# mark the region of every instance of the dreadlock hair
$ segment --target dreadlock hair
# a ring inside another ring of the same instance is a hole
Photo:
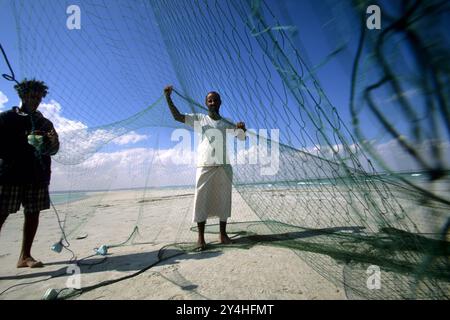
[[[14,86],[14,87],[18,94],[21,99],[25,98],[28,93],[31,92],[38,92],[42,94],[42,97],[45,97],[48,93],[48,86],[42,81],[40,81],[35,79],[27,80],[26,78],[23,80]]]

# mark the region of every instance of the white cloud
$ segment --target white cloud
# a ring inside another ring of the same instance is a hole
[[[412,156],[402,147],[400,145],[397,140],[389,140],[391,141],[381,144],[373,145],[374,150],[383,161],[387,167],[389,167],[391,171],[411,171],[423,169],[413,156]],[[415,149],[429,167],[435,167],[437,159],[433,155],[432,148],[431,150],[432,145],[431,141],[423,141],[422,143],[413,145]],[[450,142],[441,142],[436,146],[440,151],[442,155],[443,164],[446,169],[450,169]]]
[[[88,190],[145,187],[153,187],[173,185],[192,185],[195,181],[195,165],[174,165],[172,156],[176,153],[173,149],[157,150],[149,148],[134,148],[112,152],[98,152],[94,154],[88,159],[81,163],[76,165],[65,165],[55,162],[53,163],[51,190]]]
[[[423,169],[413,156],[406,151],[395,139],[383,143],[379,143],[375,141],[366,142],[372,147],[373,155],[368,152],[362,146],[358,146],[354,144],[350,145],[346,149],[342,144],[338,144],[331,146],[313,146],[301,149],[306,153],[333,161],[337,161],[336,153],[349,167],[358,168],[356,163],[358,160],[361,167],[371,173],[374,169],[377,171],[385,171],[385,167],[394,172],[403,171],[414,171]],[[431,149],[431,141],[424,141],[419,144],[414,144],[415,151],[424,159],[428,166],[433,167],[437,164]],[[438,148],[442,154],[443,164],[446,169],[450,168],[450,142],[440,142]],[[378,161],[379,159],[384,165],[384,167]],[[371,162],[371,165],[368,161],[368,158]]]
[[[127,134],[121,136],[115,139],[114,140],[113,142],[118,145],[125,145],[132,144],[148,139],[148,136],[146,135],[140,135],[133,131],[132,131]]]
[[[41,103],[39,107],[39,111],[47,118],[53,122],[55,128],[59,135],[63,134],[65,132],[84,129],[87,129],[87,125],[86,125],[79,121],[71,120],[66,118],[61,115],[62,107],[57,101],[51,100],[50,103]]]
[[[149,148],[130,148],[118,150],[112,146],[124,147],[148,139],[147,135],[139,134],[124,127],[110,127],[90,128],[82,122],[65,118],[62,114],[62,105],[52,99],[50,102],[41,104],[39,109],[46,117],[52,121],[59,135],[61,144],[60,151],[53,157],[52,180],[51,186],[52,190],[87,190],[121,188],[129,188],[143,186],[180,185],[193,184],[195,177],[195,151],[186,152],[181,155],[177,149],[156,150]],[[179,157],[186,157],[188,161],[183,164],[179,162]],[[108,153],[108,149],[114,150]]]
[[[0,111],[2,111],[6,108],[4,104],[9,101],[9,100],[6,95],[2,92],[0,90]]]
[[[59,135],[61,144],[60,151],[53,158],[51,190],[89,190],[142,187],[146,186],[185,185],[195,183],[195,150],[185,152],[182,156],[176,148],[157,150],[149,148],[130,148],[119,150],[112,145],[122,147],[148,139],[147,135],[139,134],[124,127],[114,127],[90,128],[82,122],[66,118],[62,114],[62,105],[52,99],[49,103],[42,103],[39,109],[45,116],[52,121]],[[180,164],[179,157],[190,160],[185,164]],[[113,149],[109,153],[108,149]]]
[[[116,145],[123,146],[139,142],[148,138],[148,136],[138,134],[133,131],[127,133],[128,129],[124,127],[105,128],[90,128],[82,122],[65,118],[62,114],[62,106],[57,102],[52,100],[48,103],[43,103],[39,106],[39,110],[46,117],[52,121],[56,130],[59,134],[61,145],[59,153],[54,157],[56,161],[66,164],[77,164],[87,159],[100,149],[111,141]]]

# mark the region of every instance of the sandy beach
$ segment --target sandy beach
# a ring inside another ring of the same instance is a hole
[[[180,250],[180,243],[183,248],[191,247],[196,239],[196,233],[190,230],[191,225],[193,190],[187,189],[171,190],[149,190],[117,191],[91,193],[88,198],[70,203],[55,206],[63,220],[67,212],[66,229],[70,245],[80,262],[80,284],[82,288],[130,275],[162,259],[160,263],[132,278],[94,289],[79,295],[75,299],[289,299],[345,299],[344,290],[322,277],[290,249],[259,245],[247,248],[236,246],[222,246],[217,243],[217,234],[207,234],[208,250],[201,252]],[[16,264],[22,237],[23,212],[10,215],[1,232],[0,241],[0,299],[41,299],[49,287],[59,290],[67,287],[67,282],[70,278],[71,254],[65,250],[58,254],[49,248],[58,241],[61,233],[53,209],[41,212],[41,220],[32,251],[33,256],[45,262],[45,267],[37,269],[17,269]],[[233,195],[233,207],[231,223],[235,221],[257,221],[258,219],[235,191]],[[140,234],[134,238],[134,244],[127,243],[122,246],[109,248],[107,256],[95,255],[94,249],[104,244],[110,246],[126,241],[137,224]],[[218,223],[217,219],[211,219],[210,224]]]

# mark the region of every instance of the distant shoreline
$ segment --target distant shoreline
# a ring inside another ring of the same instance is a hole
[[[173,185],[171,186],[159,186],[126,188],[108,189],[77,190],[60,190],[50,191],[50,194],[53,195],[73,193],[87,193],[125,191],[148,190],[173,190],[190,188],[195,188],[195,185]],[[366,177],[381,178],[386,178],[391,179],[397,176],[406,177],[412,177],[416,179],[426,179],[427,175],[427,171],[400,171],[398,172],[380,172],[373,174],[367,174]],[[306,184],[309,185],[329,180],[331,179],[328,177],[321,178],[306,178],[301,180],[277,181],[267,181],[244,183],[235,183],[236,186],[247,186],[262,185],[282,183],[296,183],[300,185]],[[334,177],[334,179],[344,179],[348,177],[343,176],[341,177]],[[450,176],[450,172],[448,172],[449,177]],[[318,184],[324,184],[323,182]]]
[[[50,191],[50,194],[56,194],[75,193],[91,193],[100,192],[121,191],[132,191],[149,189],[154,190],[159,190],[178,189],[193,188],[196,186],[194,185],[184,185],[180,186],[176,185],[177,186],[171,186],[149,187],[141,187],[127,188],[107,189],[103,189],[81,190],[60,190]]]

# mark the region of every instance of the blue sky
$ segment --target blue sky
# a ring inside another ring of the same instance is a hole
[[[145,1],[92,1],[20,1],[0,0],[0,40],[19,79],[25,76],[43,78],[50,86],[50,93],[41,108],[64,130],[88,130],[126,119],[148,107],[160,97],[165,84],[174,84],[179,90],[186,89],[188,94],[201,103],[208,90],[215,90],[223,94],[222,114],[237,121],[244,120],[249,128],[280,127],[283,141],[289,141],[283,131],[287,127],[294,132],[302,131],[297,121],[289,122],[278,103],[282,98],[269,108],[264,88],[266,79],[243,79],[238,70],[233,68],[233,56],[222,65],[204,65],[205,59],[222,59],[226,52],[217,52],[215,48],[236,48],[242,55],[235,65],[245,67],[246,55],[243,44],[233,47],[233,37],[248,37],[253,44],[254,62],[262,66],[266,62],[262,51],[244,26],[234,31],[226,19],[234,19],[239,26],[239,16],[231,14],[216,15],[217,2],[209,1],[195,12],[189,2],[156,2],[152,8]],[[349,108],[351,65],[355,53],[359,30],[352,22],[350,8],[343,2],[324,1],[318,4],[307,0],[266,1],[302,54],[301,55],[320,83],[321,87],[345,124],[352,130]],[[142,129],[136,128],[102,149],[107,154],[130,152],[137,158],[136,150],[161,148],[168,151],[173,144],[169,140],[172,129],[158,127],[162,125],[174,126],[163,100],[141,119],[147,121]],[[372,117],[362,114],[361,124],[367,137],[378,139],[380,143],[390,143],[385,135],[381,135]],[[81,30],[67,30],[65,9],[72,4],[80,5],[81,13]],[[10,81],[0,80],[0,97],[8,97],[3,109],[19,103]],[[262,85],[256,98],[239,86],[247,81],[253,85],[261,80]],[[221,44],[208,37],[215,30],[224,30],[230,43]],[[282,94],[284,90],[276,72],[272,70],[268,73],[274,86],[273,91]],[[172,21],[166,21],[164,15],[152,15],[159,10],[171,10]],[[182,111],[189,112],[189,104],[175,97],[176,103]],[[177,25],[184,14],[192,18],[189,25]],[[293,141],[294,146],[306,148],[315,147],[309,141],[303,144]],[[386,102],[385,114],[394,117],[398,116]],[[1,73],[10,73],[2,60],[0,66]],[[304,131],[314,136],[313,127],[307,125]],[[385,102],[391,98],[385,94],[380,94],[380,99]],[[344,49],[334,56],[329,55],[344,45]],[[228,10],[226,2],[220,2],[221,10]],[[206,34],[195,33],[200,26]],[[398,127],[406,127],[408,123],[398,122]]]
[[[329,53],[334,49],[333,44],[327,42],[325,36],[313,30],[322,30],[321,24],[325,17],[320,17],[319,13],[306,1],[286,1],[286,5],[289,11],[294,12],[295,20],[302,43],[313,67],[323,62]],[[339,109],[344,119],[348,120],[349,71],[344,69],[337,59],[333,59],[319,71],[320,80],[325,92]],[[13,15],[11,1],[4,0],[0,2],[1,10],[0,14],[1,42],[8,54],[10,60],[18,77],[29,76],[22,70],[19,55],[16,22]],[[40,19],[52,17],[54,22],[45,21],[41,24],[42,30],[35,31],[42,34],[53,27],[60,33],[59,27],[64,27],[67,15],[64,11],[65,7],[65,1],[57,1],[62,4],[50,10],[48,5],[41,9],[37,8],[32,9],[37,11],[36,17]],[[131,30],[127,30],[120,17],[119,6],[110,11],[114,15],[109,17],[115,23],[103,34],[99,32],[94,34],[98,38],[92,38],[93,41],[99,41],[99,46],[105,43],[105,37],[126,38]],[[82,31],[64,32],[69,35],[72,42],[83,41],[79,43],[86,45],[87,41],[83,36],[77,37],[86,29],[94,25],[98,26],[99,22],[88,16],[96,14],[91,4],[86,5],[81,1],[70,1],[69,4],[79,4],[82,11]],[[163,80],[167,83],[176,83],[176,76],[171,68],[171,63],[167,55],[161,54],[160,39],[157,35],[150,35],[155,44],[165,69],[163,73],[158,68],[158,77],[162,76]],[[160,94],[162,80],[154,80],[154,76],[147,79],[156,83],[148,83],[148,103],[153,102]],[[50,38],[55,42],[53,46],[58,49],[59,54],[72,50],[76,46],[67,43],[65,38]],[[113,111],[117,113],[116,119],[124,119],[131,115],[130,111],[140,111],[146,106],[142,104]],[[1,91],[5,93],[14,105],[18,102],[11,85],[5,81],[1,81]],[[90,55],[78,56],[78,61],[67,61],[68,69],[70,64],[75,68],[85,65],[92,67],[88,62]],[[126,50],[139,50],[138,41],[128,41]],[[88,125],[96,125],[105,124],[99,119],[88,119]],[[114,73],[121,74],[123,66],[109,64],[108,67],[115,68]],[[99,103],[94,108],[107,111],[108,106]],[[52,63],[48,57],[46,61],[39,60],[39,64],[47,66]],[[16,1],[16,9],[21,13],[21,1]],[[92,69],[82,74],[98,74],[97,70]],[[2,61],[2,73],[8,71]],[[114,30],[120,30],[120,35],[114,34]],[[52,89],[47,99],[52,99]],[[85,49],[85,52],[90,51],[92,47]],[[45,38],[42,35],[34,39]],[[58,14],[57,18],[53,17],[54,13]],[[98,101],[102,100],[100,92]],[[104,97],[107,102],[110,97]],[[204,97],[194,97],[200,100]],[[71,70],[62,70],[67,73]],[[219,91],[221,88],[212,88]],[[45,14],[39,11],[47,11]],[[153,63],[158,66],[161,63]],[[69,114],[69,110],[63,110]]]

